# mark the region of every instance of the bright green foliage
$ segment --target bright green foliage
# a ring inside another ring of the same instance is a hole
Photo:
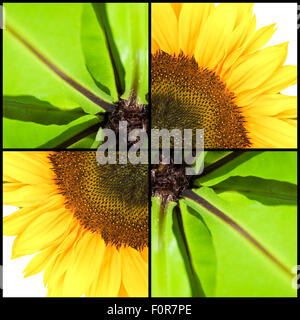
[[[153,296],[176,297],[183,297],[191,295],[191,287],[189,280],[188,273],[185,266],[185,261],[182,257],[180,249],[180,239],[178,240],[175,238],[173,230],[177,221],[174,217],[173,209],[176,203],[170,203],[166,209],[163,217],[161,217],[160,202],[158,198],[154,198],[152,202],[151,239],[151,246],[152,250],[151,254],[152,266],[152,280]]]
[[[108,18],[111,24],[112,35],[115,40],[115,44],[118,50],[122,64],[125,70],[125,85],[124,92],[122,96],[123,99],[128,99],[132,92],[132,89],[135,88],[139,99],[138,103],[146,103],[145,97],[148,92],[148,76],[146,76],[148,72],[148,4],[144,3],[138,5],[129,3],[115,4],[109,3],[107,7]]]
[[[4,127],[4,148],[34,148],[42,145],[46,148],[58,147],[77,137],[82,133],[91,138],[99,129],[102,119],[92,115],[104,112],[107,106],[116,103],[120,97],[128,97],[130,92],[137,90],[138,100],[144,102],[148,87],[148,42],[144,41],[148,38],[147,4],[128,4],[125,9],[124,4],[103,4],[97,7],[91,4],[75,3],[5,3],[6,29],[3,30],[3,63]],[[127,35],[126,41],[119,42],[118,30]],[[118,44],[112,54],[111,42]],[[91,123],[91,118],[99,122],[98,127]],[[78,145],[89,148],[90,142]],[[118,65],[115,60],[117,56],[121,57]],[[133,82],[133,78],[138,80],[137,87]],[[120,87],[116,84],[120,81],[124,84]],[[77,146],[76,141],[68,147]],[[70,78],[77,86],[70,84]],[[133,56],[138,58],[131,62]],[[133,25],[130,19],[136,21]],[[77,125],[83,123],[82,127]],[[103,23],[103,19],[108,23]]]
[[[180,283],[180,277],[185,284],[188,278],[190,288],[193,281],[203,289],[203,294],[190,291],[190,296],[200,296],[233,297],[293,297],[297,294],[291,283],[295,277],[292,270],[297,264],[297,152],[256,152],[248,151],[231,158],[224,164],[217,161],[227,156],[231,157],[233,153],[226,153],[206,152],[204,162],[208,163],[202,175],[194,184],[201,188],[193,189],[194,196],[189,192],[180,202],[181,212],[176,215],[170,210],[163,215],[158,215],[159,209],[158,204],[152,209],[152,225],[165,224],[164,234],[152,230],[152,243],[162,243],[161,246],[152,245],[153,273],[161,274],[161,278],[153,277],[152,290],[154,296],[186,296],[186,289],[179,293],[176,287],[161,285],[165,271],[183,265],[186,271],[180,270],[181,276],[169,274],[168,282]],[[169,244],[180,238],[186,239],[184,252],[169,250]],[[180,230],[175,230],[178,219],[182,221]],[[194,270],[194,279],[189,277],[190,268]],[[161,254],[165,256],[164,264],[160,264]],[[164,235],[168,234],[167,242]],[[213,170],[209,166],[214,164]]]

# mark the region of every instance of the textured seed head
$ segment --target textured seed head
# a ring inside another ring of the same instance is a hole
[[[152,56],[151,65],[151,99],[152,105],[151,110],[152,128],[159,129],[165,128],[169,130],[176,129],[204,129],[204,147],[209,148],[242,148],[249,147],[250,143],[247,136],[247,132],[244,126],[245,121],[239,109],[234,101],[234,94],[228,90],[215,72],[199,67],[194,58],[188,57],[181,53],[177,56],[172,56],[166,53],[160,51]]]
[[[116,107],[115,111],[109,114],[108,117],[107,122],[104,127],[112,130],[115,132],[117,140],[117,145],[119,145],[119,140],[120,138],[119,133],[119,121],[127,121],[127,137],[131,131],[135,129],[139,129],[144,132],[148,131],[147,130],[148,120],[148,110],[146,105],[137,103],[136,97],[137,96],[133,95],[127,100],[120,99]],[[136,143],[139,139],[136,141],[131,141],[123,140],[123,143],[127,144],[129,147]]]
[[[148,169],[146,165],[118,164],[111,164],[101,165],[97,163],[95,151],[85,151],[81,152],[77,151],[61,151],[52,153],[49,157],[56,177],[56,183],[60,192],[64,195],[66,208],[70,209],[83,227],[93,232],[99,233],[107,244],[111,244],[117,247],[122,245],[132,247],[136,249],[141,249],[148,245]]]
[[[151,170],[152,196],[161,198],[164,206],[168,201],[177,201],[180,197],[183,191],[187,189],[189,185],[190,181],[190,176],[185,175],[185,164],[174,164],[173,156],[169,164],[161,164],[163,163],[153,165]]]

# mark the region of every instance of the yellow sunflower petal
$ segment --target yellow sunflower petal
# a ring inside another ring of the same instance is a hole
[[[268,47],[248,56],[244,61],[234,68],[229,79],[227,81],[227,85],[235,94],[239,94],[241,92],[256,88],[263,84],[266,80],[270,78],[280,66],[282,62],[283,57],[286,56],[286,47],[282,46],[274,46],[272,47]]]
[[[277,70],[275,74],[264,83],[263,88],[264,92],[273,93],[277,93],[283,90],[288,87],[293,85],[297,83],[297,66],[287,65],[283,66]]]
[[[36,213],[37,209],[35,208],[30,207],[28,208],[23,208],[3,218],[3,235],[10,236],[14,236],[22,232],[28,225],[36,216]]]
[[[265,94],[278,93],[288,87],[297,83],[297,66],[286,65],[288,66],[283,66],[276,70],[274,74],[268,79],[259,87],[254,89],[239,93],[236,97],[236,103],[240,106],[245,106],[255,102],[258,96]]]
[[[48,285],[48,291],[49,289],[51,293],[52,292],[56,285],[56,282],[63,277],[64,279],[66,271],[71,265],[73,250],[72,246],[71,247],[64,251],[54,255],[49,263],[45,269],[43,277],[44,279],[44,286]]]
[[[296,124],[295,118],[296,120],[297,116],[297,109],[293,108],[291,109],[287,109],[283,111],[278,114],[277,113],[277,118],[279,118],[283,120],[294,120],[295,124]]]
[[[25,277],[31,276],[37,274],[41,272],[45,269],[51,258],[57,249],[57,246],[52,246],[40,252],[36,255],[34,257],[26,267],[23,272]]]
[[[230,9],[236,11],[236,16],[235,25],[232,33],[227,35],[227,51],[226,56],[230,54],[234,51],[239,49],[247,40],[250,37],[254,34],[255,30],[256,23],[255,18],[252,14],[252,10],[253,4],[249,3],[250,4],[229,4],[229,3],[225,5]]]
[[[117,251],[115,247],[108,246],[106,247],[103,259],[99,273],[98,278],[95,279],[87,296],[102,297],[113,297],[117,296],[120,289],[121,281],[121,261],[119,252]]]
[[[243,108],[243,114],[247,115],[275,116],[280,114],[284,114],[286,112],[292,117],[297,117],[297,97],[293,96],[289,96],[280,94],[268,94],[260,96],[255,99],[255,102]]]
[[[178,32],[179,42],[179,48],[187,55],[193,55],[199,31],[203,23],[214,9],[214,3],[205,3],[196,5],[189,3],[184,3],[182,7],[179,18]]]
[[[297,128],[297,120],[295,119],[289,119],[281,118],[282,121],[284,121],[290,125],[296,128]]]
[[[6,181],[3,185],[3,192],[11,192],[16,190],[25,186],[25,184],[18,182],[12,182],[6,183]]]
[[[121,283],[120,289],[118,293],[118,297],[127,297],[129,296],[122,282]]]
[[[177,32],[173,32],[178,29],[178,24],[176,16],[174,11],[171,5],[167,3],[161,4],[163,3],[156,3],[151,6],[152,14],[152,36],[161,49],[167,53],[179,53]]]
[[[148,265],[143,259],[138,251],[134,249],[129,247],[125,248],[121,247],[120,251],[122,262],[122,277],[124,286],[130,297],[144,297],[148,296]]]
[[[33,152],[16,151],[12,152],[3,152],[3,169],[6,176],[10,177],[10,176],[25,184],[42,184],[51,180],[53,176],[47,162],[47,158],[48,152]]]
[[[224,81],[227,82],[227,77],[225,77],[226,74],[230,69],[244,53],[245,49],[245,44],[254,33],[256,24],[255,16],[252,16],[252,8],[253,4],[242,4],[236,8],[238,8],[237,21],[240,21],[235,28],[232,33],[227,36],[227,51],[222,62],[216,70]]]
[[[254,118],[249,119],[247,124],[247,128],[256,143],[253,143],[253,148],[280,148],[283,146],[286,148],[297,148],[297,128],[291,125],[286,122],[276,118],[270,117],[260,117]]]
[[[181,11],[182,5],[182,3],[171,3],[172,8],[174,11],[177,18],[178,20],[179,18],[179,16]]]
[[[12,251],[12,258],[16,258],[25,255],[33,254],[34,253],[47,248],[53,245],[62,240],[64,234],[70,221],[70,213],[63,208],[59,210],[45,212],[31,222],[22,233],[17,236],[13,244]]]
[[[57,253],[59,253],[63,252],[71,247],[75,247],[74,246],[80,238],[81,237],[80,235],[82,232],[82,228],[77,219],[75,218],[73,218],[70,223],[69,227],[67,231],[64,239],[59,246],[57,250]]]
[[[12,191],[5,187],[5,191],[3,194],[3,204],[10,205],[22,207],[37,205],[44,202],[46,198],[47,199],[57,193],[57,191],[54,185],[45,184],[41,184],[37,185],[36,184],[32,185],[26,185]]]
[[[253,36],[249,39],[249,41],[246,46],[244,52],[245,55],[253,52],[263,47],[271,38],[277,29],[275,28],[276,24],[275,23],[261,28],[255,32]]]
[[[51,284],[48,285],[47,290],[47,297],[65,297],[63,293],[64,289],[64,282],[65,274],[61,275],[56,281],[52,281]]]
[[[145,247],[141,253],[142,258],[148,263],[148,247]]]
[[[234,28],[237,14],[237,9],[233,6],[228,7],[226,4],[220,4],[213,11],[204,23],[199,33],[198,38],[195,49],[195,58],[199,65],[212,69],[216,68],[218,64],[224,57],[228,47],[227,37],[230,36]],[[218,23],[222,20],[222,24]]]
[[[153,39],[151,39],[151,53],[153,54],[158,51],[159,51],[159,46],[155,40]]]
[[[236,25],[234,26],[236,27],[241,24],[242,24],[244,20],[251,20],[253,13],[253,8],[254,4],[252,3],[234,3],[236,4],[232,4],[236,7],[237,11]],[[228,5],[233,5],[229,3],[228,3]],[[248,22],[249,24],[249,21]]]
[[[76,219],[72,219],[67,231],[65,237],[60,244],[59,244],[55,253],[51,258],[45,270],[44,275],[44,283],[45,287],[48,283],[48,285],[51,289],[55,284],[65,273],[71,264],[73,248],[80,234],[81,227]]]
[[[48,202],[43,203],[38,206],[34,207],[31,206],[19,209],[19,210],[3,218],[3,235],[13,236],[22,233],[25,229],[31,222],[33,220],[37,218],[45,212],[55,210],[61,207],[61,200],[60,196],[54,196],[49,198]]]
[[[93,234],[89,232],[85,232],[82,237],[77,243],[73,250],[73,256],[71,264],[68,270],[67,270],[64,282],[64,296],[80,296],[86,292],[87,292],[92,282],[96,277],[101,266],[103,258],[105,251],[105,245],[104,241],[99,234]]]

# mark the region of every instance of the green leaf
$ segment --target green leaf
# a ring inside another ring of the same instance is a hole
[[[99,126],[99,118],[93,115],[85,115],[65,125],[43,125],[38,123],[8,119],[4,117],[3,124],[3,129],[4,133],[3,144],[3,148],[54,148],[66,143],[75,136],[91,128],[95,131],[98,129],[94,128]]]
[[[82,20],[81,25],[81,42],[87,68],[99,88],[114,98],[116,102],[118,98],[113,67],[106,41],[105,32],[100,25],[93,7],[92,4],[85,3],[87,4],[83,4]]]
[[[185,262],[182,256],[180,246],[175,236],[173,229],[173,210],[176,204],[175,202],[170,202],[164,213],[160,209],[161,204],[159,198],[152,198],[151,223],[151,269],[152,275],[151,279],[152,293],[152,297],[188,297],[192,295],[192,292],[188,274],[185,266]]]
[[[271,179],[293,183],[297,183],[297,156],[295,152],[291,151],[284,152],[278,151],[267,152],[247,151],[245,152],[233,152],[227,156],[209,166],[206,166],[202,175],[195,183],[195,185],[212,186],[226,179],[231,176],[240,176],[244,177],[249,176],[254,176],[266,179]]]
[[[204,187],[194,192],[201,197],[200,198],[190,193],[186,194],[185,203],[197,211],[211,232],[218,260],[216,296],[247,297],[276,297],[296,296],[296,291],[292,287],[293,274],[290,269],[297,264],[297,208],[294,200],[286,200],[280,203],[275,195],[263,195],[268,198],[268,204],[262,203],[259,194],[257,200],[254,195],[250,198],[239,192],[227,190],[223,191],[218,190],[218,195],[210,188]]]
[[[99,106],[108,107],[107,102],[111,102],[115,99],[99,89],[86,68],[80,41],[80,28],[82,8],[82,4],[44,3],[37,4],[5,3],[6,23],[6,28],[3,32],[4,38],[3,62],[4,68],[3,78],[5,79],[3,89],[4,94],[10,96],[21,96],[28,95],[49,103],[56,107],[66,110],[81,108],[88,113],[94,114],[104,110]],[[108,87],[111,79],[102,85]]]
[[[297,200],[297,185],[285,182],[281,182],[276,180],[269,180],[249,176],[251,177],[231,177],[222,182],[218,184],[213,186],[214,191],[219,194],[225,192],[225,191],[238,192],[243,194],[247,197],[261,202],[267,204],[275,205],[276,203],[281,204],[287,204],[295,205]]]
[[[93,133],[85,137],[71,145],[67,148],[76,148],[81,149],[79,148],[86,149],[91,149],[95,140],[96,136],[96,132]]]
[[[231,153],[231,151],[206,151],[205,154],[205,166],[212,165],[210,164],[214,163],[219,160],[223,158]]]
[[[125,80],[124,82],[125,86],[122,98],[127,100],[135,89],[139,103],[146,103],[146,95],[148,92],[148,3],[108,3],[106,6],[108,19],[115,45],[119,53],[122,64],[125,72],[124,76]],[[122,75],[122,69],[117,71]]]
[[[199,215],[193,209],[186,206],[183,200],[180,200],[180,206],[184,233],[190,258],[193,272],[195,273],[195,278],[197,277],[206,296],[214,296],[216,287],[216,279],[217,263],[216,254],[212,237],[209,230]]]
[[[159,198],[152,198],[152,204],[151,222],[152,242],[151,260],[152,268],[152,296],[169,297],[197,296],[202,298],[206,294],[211,296],[214,292],[216,283],[216,257],[210,233],[204,223],[186,208],[185,204],[181,202],[181,214],[177,206],[174,210],[176,203],[170,201],[163,212]]]
[[[34,97],[28,96],[3,96],[3,113],[4,117],[11,119],[30,122],[34,122],[45,125],[54,124],[60,125],[61,124],[66,124],[80,117],[85,115],[81,108],[68,110],[61,110],[47,102],[39,100]],[[35,137],[32,137],[33,140]]]

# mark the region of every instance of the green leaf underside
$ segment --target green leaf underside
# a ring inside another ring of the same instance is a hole
[[[152,204],[151,223],[152,241],[151,262],[153,266],[159,265],[158,268],[152,268],[152,277],[151,281],[152,289],[152,296],[157,297],[181,297],[213,295],[215,288],[215,276],[216,258],[210,233],[201,220],[195,218],[190,214],[186,212],[186,207],[184,203],[180,203],[182,215],[176,207],[174,211],[176,203],[170,202],[163,213],[159,198],[152,198]],[[204,280],[202,284],[198,275],[205,273],[205,277],[200,278]],[[186,227],[189,232],[185,232]],[[201,247],[197,244],[202,243]]]
[[[180,248],[173,231],[173,209],[177,203],[169,203],[164,214],[163,225],[161,224],[162,213],[160,208],[161,204],[159,198],[152,198],[151,223],[151,262],[153,267],[151,269],[152,275],[151,275],[152,297],[188,297],[192,295],[192,292],[187,271],[186,272],[185,262],[181,254]]]
[[[17,4],[5,3],[6,27],[3,33],[4,37],[3,64],[4,68],[3,77],[4,81],[3,92],[6,97],[4,101],[4,117],[8,118],[9,127],[16,128],[14,140],[22,141],[23,145],[17,145],[18,148],[35,147],[47,138],[31,137],[33,145],[26,145],[24,136],[36,130],[28,125],[42,124],[47,125],[70,124],[86,114],[97,114],[104,111],[113,109],[112,103],[118,100],[115,77],[112,58],[109,51],[104,31],[97,20],[94,8],[91,4],[71,4],[63,3],[49,4],[41,3],[25,5],[21,3]],[[118,43],[117,50],[123,50],[121,63],[126,63],[124,77],[126,92],[132,92],[133,86],[132,75],[138,75],[142,81],[137,87],[137,93],[142,95],[138,102],[144,101],[145,93],[141,88],[148,88],[147,80],[148,62],[147,58],[148,40],[146,32],[147,28],[147,4],[134,5],[130,4],[124,12],[124,24],[119,21],[122,25],[122,32],[127,34],[131,41]],[[14,120],[27,122],[28,133],[20,129],[19,122],[12,124]],[[129,23],[128,16],[137,18],[133,26]],[[137,51],[137,57],[131,64],[129,60],[135,55]],[[9,148],[15,148],[16,144],[12,145],[5,144]],[[95,140],[91,146],[100,145]],[[59,120],[60,109],[64,111]],[[20,97],[28,97],[22,102]],[[60,137],[52,141],[61,141]],[[119,28],[114,23],[113,29]],[[41,134],[48,134],[44,129]],[[54,137],[50,131],[49,136]],[[91,143],[83,143],[87,146]],[[30,100],[34,101],[31,106]]]
[[[142,3],[137,4],[127,3],[106,3],[106,10],[109,22],[111,33],[113,37],[115,46],[118,50],[124,71],[124,83],[125,85],[124,92],[121,98],[128,99],[134,89],[137,93],[138,103],[147,103],[145,98],[148,91],[148,3]]]
[[[4,95],[30,95],[49,102],[57,107],[68,108],[81,107],[85,112],[94,114],[102,109],[90,99],[97,98],[112,103],[112,98],[103,92],[97,87],[86,69],[80,43],[80,27],[82,4],[75,4],[71,6],[67,4],[31,4],[27,6],[23,4],[5,4],[6,20],[6,28],[4,32]],[[75,84],[70,81],[76,82],[77,88]],[[86,92],[82,93],[84,88]]]
[[[203,174],[194,184],[198,186],[212,186],[226,179],[231,176],[253,176],[265,179],[270,179],[297,184],[297,158],[292,150],[283,152],[279,151],[266,152],[260,151],[246,151],[244,152],[234,152],[228,155],[227,157],[232,157],[233,159],[221,166],[216,166],[217,162],[213,163],[214,170],[210,170],[209,166],[205,168]],[[226,157],[220,160],[222,162]],[[236,153],[239,156],[235,156]]]
[[[92,4],[87,3],[83,5],[81,27],[81,34],[80,34],[82,49],[84,56],[86,66],[92,77],[100,88],[114,98],[114,102],[118,100],[118,95],[117,91],[113,66],[113,62],[111,59],[104,31],[99,22]]]
[[[96,132],[93,133],[83,138],[69,146],[69,148],[78,148],[78,149],[82,148],[91,149],[95,140],[96,136]]]
[[[57,147],[88,128],[99,125],[99,117],[92,115],[85,115],[65,125],[43,125],[38,123],[26,122],[17,120],[13,120],[5,118],[3,120],[3,132],[16,132],[19,134],[4,134],[3,141],[3,148],[53,148]]]
[[[216,250],[218,264],[216,296],[243,296],[248,297],[295,296],[296,292],[292,287],[292,267],[297,264],[296,250],[297,240],[297,224],[296,207],[278,203],[274,206],[264,205],[257,200],[251,200],[239,192],[228,191],[217,194],[210,188],[204,187],[194,192],[201,198],[190,194],[186,194],[185,203],[194,209],[204,221],[211,232]]]
[[[285,182],[281,182],[276,180],[268,180],[250,176],[248,177],[238,177],[231,177],[218,184],[213,186],[213,188],[217,194],[227,191],[234,192],[238,192],[243,194],[247,197],[251,199],[259,199],[259,201],[265,204],[275,205],[278,204],[295,205],[297,202],[297,185]]]
[[[80,41],[80,29],[82,10],[82,4],[9,4],[5,3],[6,19],[6,28],[3,32],[4,38],[3,63],[4,69],[3,76],[4,82],[3,86],[4,126],[6,134],[4,138],[4,147],[13,148],[58,147],[67,140],[72,138],[71,134],[77,135],[99,121],[96,116],[87,116],[87,114],[94,114],[105,111],[103,108],[112,109],[111,102],[117,100],[117,92],[113,89],[114,81],[113,73],[103,71],[103,86],[110,87],[110,95],[101,90],[96,84],[86,68]],[[109,65],[109,56],[107,52],[103,63]],[[99,57],[104,58],[106,52],[100,52]]]
[[[295,297],[297,293],[292,286],[294,275],[291,270],[297,263],[297,200],[296,171],[297,154],[293,152],[253,152],[249,151],[244,153],[228,152],[213,153],[205,152],[205,165],[210,167],[196,182],[202,188],[185,192],[180,203],[182,226],[178,233],[186,240],[186,248],[194,273],[206,296],[229,297]],[[166,247],[164,268],[169,269],[174,264],[170,258],[169,245],[178,235],[173,232],[173,236],[170,230],[165,230],[169,237]],[[152,247],[153,268],[158,276],[161,267],[158,246]],[[162,291],[167,296],[167,287],[160,284],[163,278],[152,283],[152,292],[158,297]],[[154,230],[152,234],[152,243],[166,240],[161,234]],[[182,268],[180,278],[191,283],[191,279],[188,275],[187,269]],[[164,215],[164,221],[170,220],[169,225],[175,224],[174,219],[174,212]],[[179,256],[183,260],[187,259],[181,251]],[[190,296],[201,296],[196,294],[190,290]],[[158,214],[152,211],[158,219]],[[205,240],[199,240],[205,235]],[[157,219],[156,225],[160,225]],[[172,208],[177,204],[173,203]]]
[[[209,230],[202,219],[199,219],[198,213],[185,205],[184,201],[180,200],[180,205],[182,221],[183,233],[186,240],[190,256],[192,266],[195,276],[200,283],[201,280],[201,285],[206,296],[214,296],[216,287],[216,279],[217,259],[212,237]]]
[[[210,165],[223,158],[231,153],[231,151],[205,151],[205,167]]]
[[[76,119],[86,115],[81,108],[74,109],[68,110],[63,110],[53,106],[49,103],[44,101],[39,100],[34,97],[28,96],[3,96],[3,113],[4,117],[11,119],[28,122],[33,122],[41,124],[48,125],[52,124],[61,125],[66,124]]]

